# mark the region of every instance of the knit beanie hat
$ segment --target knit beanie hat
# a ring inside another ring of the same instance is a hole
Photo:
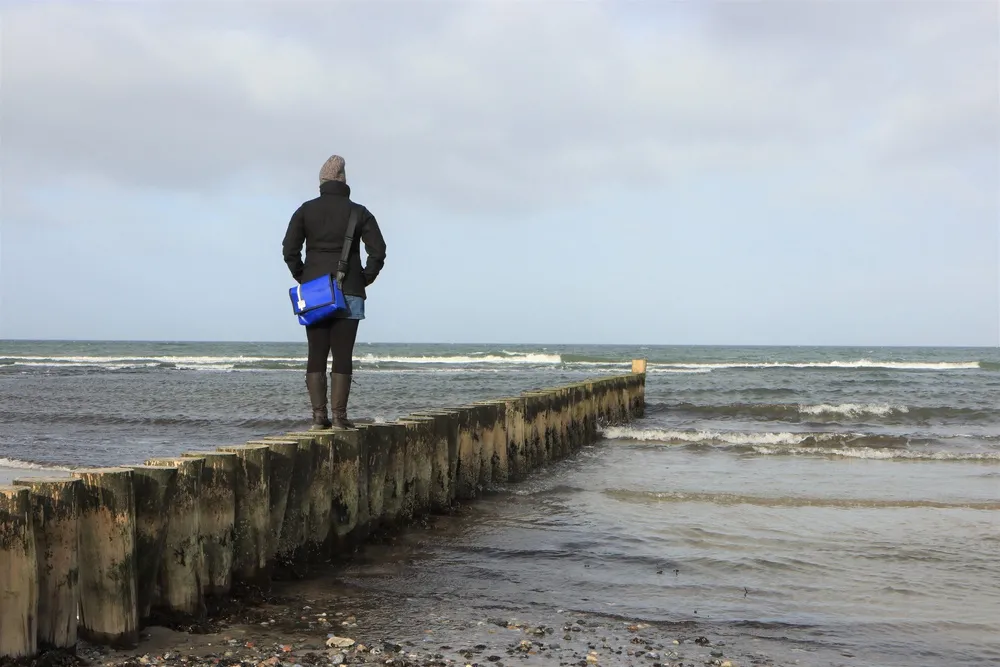
[[[346,183],[345,164],[345,159],[337,155],[333,155],[324,163],[319,173],[320,183],[328,181],[338,181]]]

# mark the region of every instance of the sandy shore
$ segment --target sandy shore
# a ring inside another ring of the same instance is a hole
[[[342,588],[334,580],[284,583],[267,603],[230,612],[191,632],[182,628],[148,627],[137,650],[115,651],[82,644],[77,653],[77,663],[118,667],[157,665],[168,667],[222,666],[275,667],[358,665],[391,665],[400,667],[468,665],[477,666],[603,665],[686,666],[702,665],[719,667],[788,665],[800,662],[776,662],[761,652],[732,648],[721,637],[704,635],[695,627],[675,627],[558,611],[512,614],[512,610],[497,610],[489,616],[443,608],[415,615],[409,600],[369,600],[363,590]],[[34,666],[72,664],[69,657],[54,654],[33,662]]]

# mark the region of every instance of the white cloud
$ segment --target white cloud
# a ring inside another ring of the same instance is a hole
[[[886,170],[907,169],[954,194],[955,175],[989,160],[1000,141],[997,14],[995,3],[698,3],[495,3],[251,3],[235,12],[233,3],[91,4],[32,3],[4,10],[2,26],[2,131],[5,180],[29,186],[84,176],[106,178],[122,186],[208,192],[251,173],[270,181],[276,191],[313,178],[329,152],[346,154],[349,176],[361,174],[384,190],[456,211],[527,210],[577,197],[596,183],[628,187],[661,184],[700,173],[716,178],[733,173],[760,175],[770,169],[804,173],[822,188],[845,169],[873,189]]]

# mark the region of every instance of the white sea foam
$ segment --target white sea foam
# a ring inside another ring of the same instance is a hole
[[[763,455],[792,456],[815,456],[819,454],[827,456],[875,460],[921,460],[944,461],[1000,461],[1000,452],[922,451],[876,448],[845,447],[829,449],[823,449],[792,447],[781,447],[753,446],[753,452]]]
[[[71,471],[71,468],[54,465],[46,465],[14,459],[0,457],[0,468],[23,470],[45,470],[67,472]]]
[[[961,362],[953,362],[879,361],[867,359],[860,359],[851,361],[799,362],[752,362],[740,363],[736,362],[706,363],[675,363],[653,364],[653,368],[702,369],[714,370],[737,369],[772,369],[781,368],[804,369],[878,369],[901,370],[948,370],[979,369],[981,364],[977,361]]]
[[[887,416],[893,414],[904,414],[910,411],[905,405],[881,404],[866,404],[847,403],[836,405],[827,404],[815,405],[798,405],[799,413],[817,416],[827,414],[841,415],[851,417],[867,416]]]
[[[187,370],[254,370],[253,366],[300,366],[306,362],[306,356],[284,357],[256,356],[181,356],[177,355],[125,356],[23,356],[9,355],[0,357],[0,364],[30,367],[98,367],[110,370],[153,368],[164,366]],[[524,365],[551,366],[563,364],[574,367],[627,371],[630,362],[602,361],[563,361],[561,354],[544,352],[515,352],[503,350],[499,353],[452,355],[402,355],[358,354],[353,358],[357,363],[374,365],[455,366],[520,366]],[[980,368],[979,362],[892,362],[861,359],[856,361],[731,363],[725,362],[685,363],[650,363],[646,371],[651,374],[701,374],[730,369],[859,369],[928,370],[942,371]]]
[[[98,367],[112,369],[154,367],[166,365],[184,369],[205,369],[228,370],[241,366],[250,366],[264,364],[305,364],[307,357],[223,356],[39,356],[3,356],[0,360],[12,365],[43,367]],[[473,355],[403,356],[367,354],[353,357],[356,362],[372,364],[429,365],[475,365],[479,364],[500,365],[552,365],[561,363],[561,356],[557,354],[504,352],[500,354]]]
[[[501,355],[467,355],[445,356],[405,356],[377,355],[369,354],[355,359],[363,363],[427,364],[458,364],[465,365],[488,364],[499,364],[503,365],[520,364],[549,365],[562,363],[560,354],[530,353],[505,353]]]
[[[668,366],[648,365],[647,372],[653,374],[703,374],[710,373],[715,369],[711,368],[687,367]]]
[[[715,443],[737,445],[797,445],[810,438],[814,441],[844,437],[837,434],[777,432],[731,432],[704,430],[686,430],[644,429],[629,427],[609,427],[602,432],[607,439],[677,443]]]

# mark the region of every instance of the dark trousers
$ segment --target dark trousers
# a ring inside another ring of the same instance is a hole
[[[353,350],[360,320],[333,318],[306,327],[308,350],[307,373],[326,372],[327,364],[330,354],[334,355],[332,372],[338,374],[351,375],[353,368]]]

